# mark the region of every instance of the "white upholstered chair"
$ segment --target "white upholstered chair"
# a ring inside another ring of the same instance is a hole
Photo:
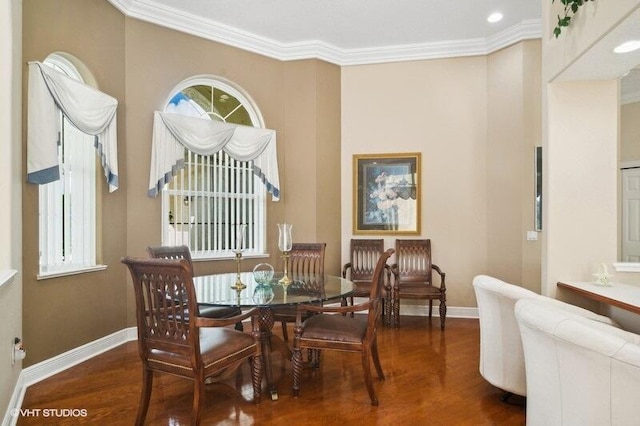
[[[614,324],[609,318],[594,313],[585,309],[543,296],[522,287],[485,275],[479,275],[474,278],[473,285],[478,305],[480,328],[480,355],[479,370],[481,375],[490,383],[506,392],[502,399],[505,400],[512,394],[527,396],[527,387],[524,358],[520,332],[514,314],[514,306],[519,299],[542,299],[547,303],[574,315],[585,317],[608,324]]]
[[[526,422],[528,426],[579,425],[640,425],[640,405],[637,400],[640,393],[640,336],[607,324],[571,314],[540,299],[518,300],[515,309],[515,315],[521,331],[525,359],[527,380],[527,405]]]

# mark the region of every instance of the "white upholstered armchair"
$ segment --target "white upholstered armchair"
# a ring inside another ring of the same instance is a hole
[[[640,421],[640,405],[637,400],[640,393],[640,336],[604,323],[569,314],[562,309],[538,299],[517,301],[515,312],[523,342],[527,379],[527,426],[580,425],[637,425]]]
[[[506,392],[502,399],[505,400],[512,394],[527,396],[527,382],[525,370],[525,362],[519,328],[515,319],[514,308],[517,301],[523,299],[531,299],[542,300],[549,305],[563,310],[569,314],[584,317],[608,324],[614,323],[608,318],[594,313],[585,309],[543,296],[519,286],[507,283],[496,278],[484,275],[474,277],[473,285],[477,300],[480,326],[480,355],[479,370],[482,376],[490,383]]]

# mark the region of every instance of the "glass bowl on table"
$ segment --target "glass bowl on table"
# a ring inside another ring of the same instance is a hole
[[[274,298],[274,294],[270,284],[274,276],[274,270],[271,264],[265,263],[260,263],[253,268],[253,278],[257,285],[254,290],[253,297],[254,302],[260,305],[268,304]]]

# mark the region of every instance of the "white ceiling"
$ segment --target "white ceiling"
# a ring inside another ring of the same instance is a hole
[[[405,60],[486,54],[521,40],[540,37],[541,0],[267,0],[108,0],[126,15],[279,59],[290,60],[315,57],[340,65],[347,65]],[[492,25],[485,19],[494,11],[503,12],[504,20]]]

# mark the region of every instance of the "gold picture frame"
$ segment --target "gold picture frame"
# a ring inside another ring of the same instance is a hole
[[[420,234],[421,216],[421,153],[396,153],[392,154],[365,154],[353,156],[353,234],[393,234],[416,235]]]

